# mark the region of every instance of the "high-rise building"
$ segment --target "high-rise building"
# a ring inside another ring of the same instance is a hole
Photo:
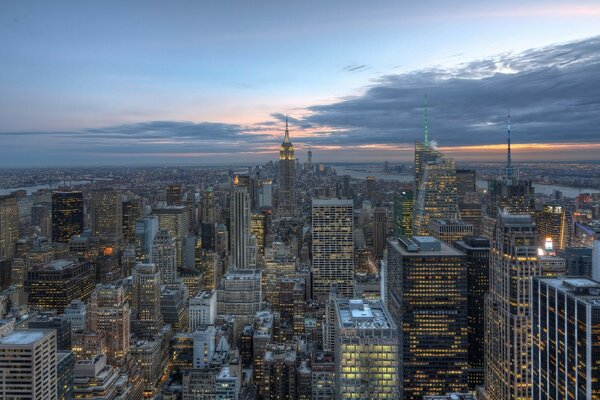
[[[290,140],[288,127],[287,116],[286,117],[286,121],[285,136],[280,148],[279,171],[279,176],[278,180],[279,184],[279,191],[278,214],[283,217],[292,217],[295,213],[295,162],[294,148]]]
[[[593,248],[575,248],[571,247],[565,249],[558,254],[565,260],[566,268],[566,275],[573,276],[582,276],[592,278],[593,273],[592,266],[592,262]]]
[[[15,195],[9,195],[7,196],[0,196],[0,259],[4,258],[11,259],[15,256],[16,248],[16,242],[19,238],[19,212]]]
[[[166,201],[168,206],[179,206],[183,204],[183,192],[181,184],[169,184],[166,189]]]
[[[136,223],[137,219],[141,217],[141,201],[138,199],[133,199],[122,202],[122,209],[123,215],[122,219],[123,223],[123,238],[126,242],[130,243],[134,243],[136,238]]]
[[[98,284],[91,296],[88,305],[89,331],[94,332],[103,332],[110,340],[107,341],[108,349],[107,356],[109,364],[114,365],[119,365],[127,355],[130,347],[130,306],[127,300],[125,288],[119,284]]]
[[[364,198],[364,199],[368,200],[373,204],[377,204],[378,200],[377,191],[376,183],[377,184],[376,178],[373,176],[368,176],[365,181]]]
[[[409,237],[412,236],[412,224],[414,200],[412,191],[408,190],[409,191],[402,191],[394,197],[394,232],[396,236],[405,236]]]
[[[531,278],[541,274],[537,256],[536,236],[535,225],[531,216],[527,214],[519,214],[499,213],[496,225],[495,234],[491,241],[489,283],[489,290],[485,302],[485,357],[484,370],[485,386],[489,400],[520,399],[531,398],[531,345],[530,290]]]
[[[28,293],[28,302],[30,306],[43,310],[55,310],[59,313],[63,313],[65,309],[74,299],[87,300],[94,289],[95,281],[95,272],[92,263],[88,261],[62,260],[54,260],[45,264],[33,267],[27,272],[25,284],[25,292]]]
[[[296,349],[293,345],[275,344],[267,346],[263,361],[264,365],[264,374],[261,391],[265,400],[286,399],[290,400],[299,398],[296,371],[297,373],[297,354]]]
[[[535,220],[538,236],[538,247],[551,251],[561,251],[567,246],[569,239],[569,232],[570,222],[567,217],[568,214],[564,207],[560,206],[545,205],[541,211],[535,213]]]
[[[147,337],[157,334],[161,329],[163,325],[163,321],[160,307],[161,283],[160,272],[154,263],[139,263],[133,268],[132,275],[132,296],[131,309],[132,329],[136,334]]]
[[[313,297],[324,301],[328,298],[332,283],[337,285],[340,297],[353,298],[354,266],[354,236],[353,203],[352,199],[312,199],[312,245]]]
[[[499,211],[517,214],[532,213],[534,204],[534,190],[531,180],[524,179],[520,179],[518,172],[514,170],[511,157],[511,134],[510,115],[508,115],[507,134],[507,161],[504,173],[496,179],[488,182],[489,204],[486,214],[489,217],[496,218]],[[493,229],[488,229],[488,234],[493,236]]]
[[[87,308],[85,303],[78,299],[74,299],[68,306],[64,311],[64,318],[71,323],[71,328],[73,331],[86,329],[87,325]]]
[[[467,275],[465,254],[432,237],[415,236],[411,239],[404,237],[388,239],[386,278],[387,282],[386,294],[388,306],[402,334],[399,353],[403,398],[409,400],[421,400],[424,395],[442,394],[451,391],[465,391],[467,387],[468,358],[467,287]]]
[[[123,215],[121,190],[105,189],[91,191],[91,226],[93,236],[105,241],[114,241],[122,238]]]
[[[368,301],[353,299],[335,300],[335,349],[337,369],[336,373],[337,381],[337,399],[399,399],[399,389],[402,385],[399,376],[398,339],[399,331],[386,307],[378,300]]]
[[[171,235],[169,231],[165,229],[161,229],[156,235],[154,239],[152,253],[152,261],[159,270],[161,278],[161,283],[167,285],[173,284],[177,279],[178,274],[176,265],[177,259],[177,246],[175,238]]]
[[[237,317],[242,321],[252,321],[255,314],[261,310],[262,304],[261,271],[257,270],[234,270],[223,276],[217,291],[217,315],[229,315]]]
[[[427,227],[430,219],[440,218],[445,219],[458,219],[459,215],[457,190],[456,183],[456,171],[454,159],[446,158],[442,153],[437,152],[438,157],[434,160],[422,164],[422,175],[420,181],[420,186],[417,187],[414,207],[413,226],[413,234],[418,235],[427,235]]]
[[[444,242],[449,245],[453,245],[455,241],[463,240],[465,237],[473,235],[473,225],[462,220],[434,219],[430,219],[428,226],[428,230],[431,235],[439,240]]]
[[[487,238],[470,236],[458,241],[454,242],[454,247],[461,251],[466,255],[467,270],[467,283],[468,291],[467,295],[468,303],[468,382],[470,390],[475,390],[476,387],[483,385],[484,379],[484,350],[485,312],[484,308],[485,296],[488,290],[489,284],[488,278],[489,268],[489,263],[490,243]]]
[[[373,252],[376,258],[380,259],[383,258],[384,251],[386,247],[387,233],[387,209],[379,207],[374,210],[373,215]]]
[[[265,248],[265,237],[267,229],[266,228],[267,219],[265,213],[251,213],[251,234],[256,238],[256,242],[257,252],[260,257],[264,256]]]
[[[136,220],[135,235],[136,260],[139,262],[150,262],[151,260],[154,239],[159,229],[159,218],[155,215],[150,215]]]
[[[0,338],[0,373],[1,377],[0,392],[0,399],[32,399],[57,400],[57,362],[56,335],[54,330],[31,330],[16,330],[4,337]]]
[[[208,187],[203,193],[201,201],[201,216],[200,220],[204,223],[216,223],[217,221],[216,215],[215,196],[214,192],[212,187]]]
[[[160,229],[165,229],[169,231],[171,235],[175,238],[177,250],[177,261],[176,265],[178,269],[182,269],[184,266],[184,242],[185,238],[189,233],[189,214],[186,206],[167,206],[167,207],[154,210],[154,214],[159,216],[159,225]]]
[[[532,399],[538,400],[579,399],[593,399],[600,398],[600,320],[600,283],[587,278],[579,277],[575,278],[567,277],[540,278],[535,276],[532,280],[531,314],[532,354],[531,374],[532,378]]]
[[[230,267],[237,269],[244,269],[251,266],[251,230],[250,207],[250,201],[247,187],[240,185],[236,175],[231,194],[230,209],[230,244],[231,250]]]
[[[188,309],[189,293],[186,286],[179,282],[179,283],[161,287],[161,292],[160,305],[163,322],[170,325],[174,331],[182,331],[188,328]]]
[[[472,169],[457,169],[456,171],[457,191],[459,203],[464,201],[467,194],[469,193],[473,193],[477,191],[476,186],[476,171]]]
[[[263,179],[260,183],[258,190],[258,208],[272,208],[272,181],[269,179]]]
[[[194,297],[190,298],[189,303],[189,316],[188,320],[189,324],[189,331],[194,332],[200,325],[214,325],[216,316],[217,306],[217,297],[216,290],[210,291],[202,291]]]
[[[78,235],[82,233],[84,226],[83,193],[79,191],[71,191],[67,192],[52,192],[52,241],[65,243],[69,241],[73,235]]]

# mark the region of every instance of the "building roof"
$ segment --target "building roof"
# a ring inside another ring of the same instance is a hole
[[[40,340],[46,336],[52,334],[53,330],[33,330],[28,329],[24,330],[15,330],[10,334],[0,339],[0,345],[27,345],[32,344]]]

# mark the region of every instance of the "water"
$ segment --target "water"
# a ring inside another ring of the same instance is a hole
[[[380,166],[374,166],[367,165],[363,166],[334,166],[338,176],[348,175],[356,179],[365,179],[369,176],[373,176],[377,179],[388,180],[397,180],[401,182],[409,182],[413,181],[414,177],[412,173],[404,174],[393,173],[387,174],[382,172]],[[548,195],[552,195],[555,189],[562,192],[564,197],[574,198],[582,193],[600,193],[600,189],[588,188],[580,188],[556,185],[540,184],[534,183],[533,186],[536,193]],[[477,180],[477,187],[484,189],[488,187],[487,181],[483,180]]]
[[[27,192],[27,196],[39,190],[46,189],[55,189],[64,185],[60,182],[61,183],[44,184],[42,185],[28,186],[16,188],[0,188],[0,195],[8,195],[16,191],[20,190],[24,190]],[[71,184],[73,186],[86,184],[91,182],[83,179],[82,181],[72,181]]]

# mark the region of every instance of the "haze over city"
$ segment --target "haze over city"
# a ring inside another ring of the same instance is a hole
[[[159,2],[1,2],[0,9],[0,167],[131,165],[198,165],[266,162],[277,154],[286,113],[298,159],[305,160],[309,145],[319,161],[338,162],[411,161],[415,140],[422,138],[424,119],[424,97],[427,93],[430,135],[440,149],[460,161],[504,159],[507,109],[511,110],[515,160],[597,161],[600,150],[600,79],[600,4],[595,1],[564,2],[512,1],[501,2],[359,2]]]

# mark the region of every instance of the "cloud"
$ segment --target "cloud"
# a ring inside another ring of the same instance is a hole
[[[512,141],[516,144],[534,143],[549,153],[548,144],[596,144],[600,144],[600,36],[585,40],[535,49],[516,54],[503,54],[449,68],[432,68],[405,73],[380,76],[358,95],[341,98],[330,103],[312,105],[288,115],[292,140],[298,149],[305,149],[308,143],[324,157],[364,160],[378,157],[393,157],[400,152],[408,154],[414,141],[422,138],[424,117],[423,98],[427,92],[430,137],[445,149],[457,148],[456,154],[473,154],[474,149],[489,150],[489,145],[504,143],[506,135],[506,111],[510,106],[512,121]],[[213,122],[153,121],[61,132],[1,132],[0,163],[7,166],[31,162],[31,158],[37,158],[40,163],[70,159],[74,162],[148,157],[149,162],[153,160],[175,160],[179,157],[197,157],[208,162],[239,162],[271,159],[275,157],[282,137],[285,113],[271,113],[270,120],[248,125]],[[366,65],[345,66],[346,71],[361,71]],[[563,149],[553,155],[572,154]],[[25,147],[30,158],[22,156]],[[585,156],[590,159],[590,149]]]
[[[600,142],[600,65],[600,36],[585,40],[527,51],[519,54],[503,54],[492,58],[470,62],[451,69],[428,69],[408,73],[382,76],[359,95],[341,99],[337,102],[310,106],[306,115],[297,124],[307,123],[313,127],[334,127],[328,132],[321,132],[320,140],[331,143],[345,143],[349,145],[371,143],[409,143],[423,136],[423,96],[428,93],[430,134],[443,146],[489,144],[503,141],[505,136],[506,110],[510,106],[513,122],[513,141],[518,142]]]
[[[368,70],[369,68],[367,65],[363,64],[349,64],[351,65],[347,65],[341,69],[344,71],[349,72],[362,72]]]

